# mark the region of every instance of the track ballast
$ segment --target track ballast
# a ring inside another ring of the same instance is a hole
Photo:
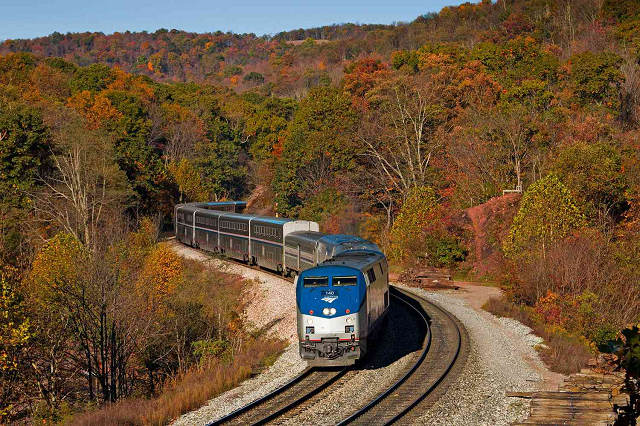
[[[338,424],[387,424],[408,422],[416,418],[443,394],[449,384],[465,363],[469,345],[469,341],[466,331],[459,321],[445,310],[408,290],[392,286],[392,297],[419,318],[419,323],[426,328],[420,350],[413,353],[414,359],[392,385],[362,406]],[[356,368],[329,369],[307,368],[297,376],[277,389],[213,422],[209,425],[232,424],[250,424],[257,425],[287,420],[294,417],[301,408],[314,402],[314,397],[333,386],[337,386],[341,378],[347,374],[358,374]],[[291,282],[291,279],[264,269],[228,259],[221,259],[269,274]],[[203,253],[212,256],[209,252],[198,250]]]

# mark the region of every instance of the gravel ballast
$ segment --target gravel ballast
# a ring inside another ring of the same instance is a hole
[[[545,387],[544,379],[554,374],[548,371],[540,359],[534,347],[542,342],[540,338],[532,334],[532,330],[515,320],[497,317],[487,312],[471,306],[463,297],[465,289],[458,291],[431,292],[414,288],[410,290],[447,310],[459,319],[467,330],[471,341],[469,354],[466,365],[456,381],[450,386],[446,393],[419,419],[419,423],[440,425],[461,424],[488,425],[506,425],[528,418],[529,404],[527,400],[505,396],[507,391],[528,391],[539,390]],[[478,290],[479,286],[469,286],[469,290]]]

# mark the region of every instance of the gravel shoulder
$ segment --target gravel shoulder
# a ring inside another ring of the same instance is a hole
[[[289,341],[290,343],[297,342],[296,327],[295,287],[291,283],[262,271],[254,269],[208,256],[202,252],[189,247],[172,240],[167,244],[182,257],[207,263],[213,269],[239,275],[246,279],[254,281],[255,285],[245,292],[246,306],[244,314],[249,327],[263,329],[268,333]]]
[[[459,319],[467,329],[471,342],[470,352],[466,364],[456,382],[451,385],[445,394],[419,419],[418,423],[444,425],[455,424],[506,425],[528,418],[529,404],[526,400],[506,396],[506,391],[527,391],[557,389],[557,384],[562,381],[563,376],[549,371],[541,361],[534,347],[543,340],[533,334],[531,329],[512,319],[496,317],[480,308],[491,297],[499,296],[500,290],[496,288],[475,285],[468,283],[457,283],[461,288],[456,291],[451,290],[434,292],[411,288],[411,290],[447,310]]]

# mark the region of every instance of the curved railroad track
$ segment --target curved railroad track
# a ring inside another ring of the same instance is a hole
[[[398,293],[397,297],[414,310],[428,324],[428,331],[421,350],[409,367],[394,384],[340,423],[338,425],[357,424],[382,424],[386,425],[398,422],[410,422],[418,417],[446,391],[447,386],[461,370],[465,363],[469,347],[469,339],[465,329],[459,321],[445,310],[410,291],[393,286],[394,291]]]
[[[424,326],[423,340],[420,349],[412,353],[413,358],[399,375],[393,384],[339,423],[339,425],[356,424],[388,424],[410,422],[416,419],[445,392],[448,386],[463,368],[469,349],[469,339],[466,331],[460,322],[447,311],[409,290],[391,286],[393,298],[413,313],[417,319],[416,326]],[[318,394],[330,391],[330,386],[338,386],[344,376],[348,377],[353,374],[357,374],[357,368],[330,369],[307,368],[293,379],[266,395],[234,411],[209,425],[232,424],[248,424],[259,425],[269,423],[277,423],[292,419],[303,409],[317,401]],[[233,262],[289,281],[293,280],[275,273],[239,262]],[[207,255],[214,257],[210,252],[198,250]]]
[[[215,425],[227,424],[232,425],[261,425],[273,421],[308,402],[314,396],[336,382],[347,372],[348,368],[325,370],[307,368],[300,374],[290,381],[268,394],[234,411],[210,424]]]

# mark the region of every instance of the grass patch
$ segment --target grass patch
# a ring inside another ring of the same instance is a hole
[[[251,376],[253,372],[270,363],[275,362],[277,355],[281,353],[285,346],[285,342],[273,339],[258,339],[246,342],[234,356],[232,362],[226,362],[216,358],[210,358],[167,381],[160,395],[152,399],[138,398],[129,398],[90,412],[74,416],[68,423],[75,425],[165,425],[183,414],[198,408],[212,398],[235,386]]]
[[[544,339],[546,347],[537,348],[543,361],[552,371],[568,375],[579,371],[586,366],[593,354],[585,339],[578,336],[572,335],[561,329],[549,327],[537,318],[532,308],[522,305],[518,305],[508,300],[504,297],[499,298],[491,298],[483,305],[483,309],[497,316],[512,318],[533,329],[534,333]]]

